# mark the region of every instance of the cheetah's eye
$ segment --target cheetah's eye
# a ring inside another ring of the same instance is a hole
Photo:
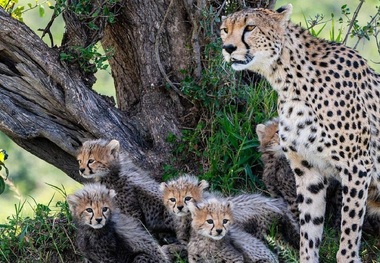
[[[247,25],[244,30],[245,32],[249,32],[254,30],[256,27],[255,25]]]
[[[103,207],[102,210],[103,213],[108,211],[109,208],[107,207]]]
[[[85,210],[89,213],[93,213],[93,209],[92,208],[88,208]]]
[[[80,165],[82,163],[81,160],[77,160]]]
[[[213,224],[213,220],[211,219],[209,219],[205,221],[209,224]]]
[[[221,31],[227,34],[228,33],[228,29],[226,28],[221,28]]]
[[[193,197],[187,196],[184,198],[185,202],[190,201],[192,198]]]
[[[95,162],[95,160],[93,159],[89,159],[88,162],[88,164],[91,164]]]
[[[174,202],[176,202],[176,199],[174,198],[169,198],[169,201]]]
[[[230,221],[228,219],[223,219],[223,224],[226,224]]]

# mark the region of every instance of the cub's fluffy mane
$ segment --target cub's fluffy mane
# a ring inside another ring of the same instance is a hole
[[[105,186],[101,184],[97,183],[89,183],[84,185],[84,187],[73,194],[67,196],[67,201],[68,199],[69,204],[74,206],[78,205],[80,201],[96,202],[113,199],[116,195],[116,193],[113,189],[109,189]]]
[[[199,181],[199,179],[195,176],[187,174],[185,174],[177,178],[170,180],[169,181],[165,183],[161,183],[160,187],[161,191],[164,191],[166,187],[170,189],[184,190],[187,189],[191,188],[191,187],[204,189],[208,187],[209,185],[207,181],[203,180]]]
[[[120,145],[118,141],[116,140],[98,139],[94,139],[96,140],[88,140],[84,142],[83,141],[82,147],[80,147],[77,153],[78,156],[81,152],[84,153],[89,153],[93,151],[96,151],[103,152],[107,150],[111,147],[113,148],[113,152],[111,153],[118,155],[120,149]]]
[[[189,208],[192,213],[196,212],[196,210],[205,210],[209,213],[212,213],[221,211],[228,212],[226,211],[231,211],[232,207],[233,206],[231,202],[226,200],[222,198],[215,197],[212,197],[204,199],[203,200],[195,204],[194,203],[190,203],[188,204]]]

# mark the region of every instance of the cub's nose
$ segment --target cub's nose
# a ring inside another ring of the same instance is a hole
[[[183,211],[181,210],[185,207],[183,206],[177,206],[177,208],[179,211]]]
[[[221,229],[216,229],[217,234],[220,235],[221,234],[223,230]]]
[[[79,170],[81,175],[82,174],[85,172],[85,168],[80,168]]]
[[[98,218],[94,219],[96,220],[98,224],[100,224],[102,220],[102,218]]]
[[[223,49],[225,50],[230,54],[236,50],[237,48],[237,47],[231,44],[227,45],[223,45]]]

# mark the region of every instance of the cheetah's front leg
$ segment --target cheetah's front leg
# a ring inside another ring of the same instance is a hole
[[[359,256],[359,252],[362,228],[366,207],[366,203],[368,191],[368,187],[371,179],[369,167],[366,170],[364,163],[371,163],[368,157],[366,161],[364,156],[357,165],[358,160],[351,160],[350,167],[344,168],[341,169],[342,186],[343,191],[342,205],[341,236],[339,251],[337,254],[337,262],[342,263],[360,263],[361,261]]]
[[[319,263],[319,247],[320,247],[323,230],[324,217],[325,215],[327,179],[322,175],[307,161],[303,159],[294,152],[289,152],[288,158],[295,175],[296,183],[297,198],[298,208],[300,212],[299,220],[300,224],[300,259],[302,263]]]

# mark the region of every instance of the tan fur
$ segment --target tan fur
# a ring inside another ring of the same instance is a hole
[[[80,175],[86,178],[94,178],[99,181],[102,176],[105,176],[111,172],[111,168],[118,162],[120,145],[117,140],[106,141],[108,140],[98,139],[100,140],[92,140],[84,142],[77,156],[77,158],[79,165],[79,169]]]
[[[88,184],[85,188],[73,195],[68,195],[67,198],[71,213],[76,220],[78,224],[87,225],[95,229],[102,228],[106,224],[111,212],[114,208],[114,203],[113,199],[116,194],[114,190],[108,190],[103,186],[99,184]]]
[[[157,263],[168,262],[168,258],[154,239],[146,230],[139,221],[130,216],[120,213],[114,202],[115,191],[107,188],[99,183],[87,184],[75,193],[67,196],[67,200],[69,205],[70,210],[77,227],[77,231],[76,244],[83,255],[91,262],[127,262],[139,263],[146,262]]]
[[[160,188],[163,194],[163,200],[166,207],[169,211],[177,216],[185,216],[189,214],[189,211],[187,206],[187,202],[197,202],[203,199],[203,190],[208,187],[208,183],[204,180],[199,181],[197,177],[189,175],[185,175],[165,183],[166,182],[161,183]]]

